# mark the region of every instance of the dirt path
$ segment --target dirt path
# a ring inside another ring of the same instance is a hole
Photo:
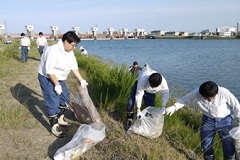
[[[63,145],[71,139],[72,135],[65,138],[60,141],[49,132],[50,128],[47,117],[45,111],[45,104],[44,104],[41,91],[37,77],[37,69],[39,60],[32,58],[31,57],[27,63],[17,64],[19,70],[18,74],[14,77],[6,77],[1,79],[1,106],[7,107],[16,106],[25,106],[29,110],[31,114],[27,115],[25,124],[23,124],[24,127],[16,129],[0,129],[0,159],[51,159],[57,148]],[[71,132],[75,132],[74,130]]]

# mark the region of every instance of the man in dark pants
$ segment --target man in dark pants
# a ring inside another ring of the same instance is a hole
[[[215,136],[216,132],[218,132],[222,142],[223,153],[224,155],[224,160],[235,160],[235,149],[233,141],[228,132],[234,127],[233,122],[233,116],[230,111],[233,111],[236,117],[240,120],[240,107],[239,103],[237,99],[230,91],[223,87],[217,86],[215,82],[207,81],[200,85],[200,86],[177,101],[173,106],[166,108],[165,113],[172,115],[176,111],[186,105],[191,106],[197,105],[203,114],[202,119],[202,123],[200,131],[201,143],[201,147],[204,154],[204,160],[213,160],[214,158],[213,140]]]
[[[148,65],[145,65],[142,70],[142,71],[139,75],[131,91],[129,100],[126,108],[127,110],[127,122],[126,129],[129,129],[132,124],[134,117],[134,108],[135,102],[136,100],[137,110],[137,118],[141,118],[142,116],[141,110],[140,110],[142,102],[142,97],[144,100],[145,107],[152,106],[154,106],[156,93],[160,92],[162,96],[162,107],[165,107],[168,101],[169,97],[169,90],[167,82],[163,76],[150,68]]]
[[[60,125],[68,125],[68,122],[64,118],[64,111],[66,107],[65,103],[70,101],[70,94],[66,82],[65,82],[69,73],[72,71],[75,76],[79,81],[83,89],[88,83],[83,79],[78,70],[78,65],[73,51],[76,45],[80,42],[80,38],[71,30],[63,35],[62,39],[55,44],[51,46],[47,47],[46,51],[42,54],[38,70],[38,78],[42,91],[44,100],[47,106],[47,111],[49,118],[52,134],[60,138],[65,136],[65,132],[64,134],[59,126]]]

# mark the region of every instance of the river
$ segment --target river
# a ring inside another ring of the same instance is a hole
[[[161,73],[167,80],[172,95],[179,97],[192,90],[200,86],[204,82],[210,80],[215,81],[220,86],[222,86],[228,89],[240,100],[240,76],[239,72],[240,66],[239,59],[240,61],[240,40],[194,40],[188,39],[184,40],[180,39],[143,39],[139,40],[82,40],[80,45],[83,45],[90,55],[97,55],[101,57],[103,61],[110,60],[120,65],[125,64],[131,66],[134,61],[138,61],[139,65],[142,66],[147,62],[151,68]]]

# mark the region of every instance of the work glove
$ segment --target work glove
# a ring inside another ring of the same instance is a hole
[[[62,89],[61,85],[56,85],[54,89],[58,95],[61,95],[62,91]]]
[[[165,109],[165,114],[170,115],[170,116],[176,111],[176,107],[174,106],[172,106]]]
[[[81,82],[80,83],[83,88],[84,88],[89,84],[83,79],[79,81]]]
[[[28,52],[30,49],[30,47],[28,47]]]
[[[143,116],[142,112],[140,111],[138,111],[137,114],[137,119],[140,120]]]

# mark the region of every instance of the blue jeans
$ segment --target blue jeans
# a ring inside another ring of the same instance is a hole
[[[201,148],[205,155],[214,155],[214,149],[212,148],[213,142],[216,132],[218,132],[219,135],[221,139],[224,157],[234,156],[235,150],[233,140],[229,134],[229,131],[234,127],[233,124],[233,118],[229,115],[223,118],[210,118],[204,115],[202,117],[202,123],[200,131],[201,143]]]
[[[130,95],[130,99],[129,97],[128,103],[126,108],[127,112],[132,112],[134,111],[135,99],[136,94],[137,86],[138,81],[137,80],[134,84],[134,87],[133,85]],[[152,94],[150,93],[144,92],[144,96],[143,96],[145,107],[152,106],[154,106],[156,94]]]
[[[69,92],[66,84],[65,81],[59,81],[60,84],[62,88],[62,94],[60,95],[57,94],[54,89],[55,86],[50,79],[45,77],[40,74],[38,74],[38,78],[40,85],[40,86],[42,90],[44,100],[47,106],[47,112],[49,116],[52,116],[57,114],[60,113],[59,105],[64,106],[65,104],[65,102],[69,102],[70,100],[70,94]]]
[[[39,46],[38,50],[40,54],[40,57],[43,53],[44,46]]]
[[[28,61],[28,47],[26,46],[21,46],[21,61],[23,62]]]

